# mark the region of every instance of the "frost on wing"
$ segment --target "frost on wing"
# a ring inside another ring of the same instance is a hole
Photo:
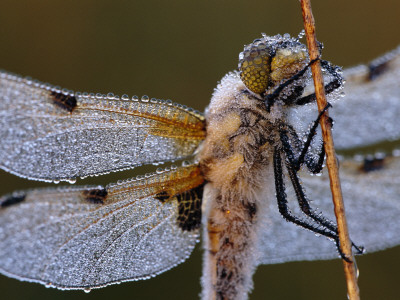
[[[0,198],[0,273],[23,280],[32,281],[67,289],[83,289],[94,288],[124,281],[145,279],[165,271],[184,261],[192,251],[198,239],[198,230],[199,224],[185,223],[184,215],[201,215],[198,194],[203,181],[196,164],[149,175],[140,179],[133,179],[106,186],[66,187],[22,191]],[[188,209],[181,211],[182,201]],[[190,192],[193,188],[197,192]],[[188,202],[198,203],[192,205]]]
[[[361,65],[344,70],[343,75],[345,82],[343,92],[344,97],[335,97],[327,100],[331,102],[332,106],[329,111],[330,116],[334,119],[333,134],[335,147],[339,150],[366,146],[379,143],[387,140],[391,141],[400,139],[400,123],[398,119],[400,112],[400,46],[398,48],[374,60],[367,65]],[[292,109],[293,113],[291,116],[291,121],[299,132],[305,131],[309,123],[316,119],[317,115],[316,103]]]
[[[0,72],[0,135],[2,141],[0,147],[0,167],[14,174],[31,179],[54,181],[100,174],[130,168],[144,164],[180,159],[191,155],[205,135],[204,118],[201,114],[185,107],[168,101],[144,98],[139,101],[136,96],[130,100],[124,96],[121,101],[115,95],[87,94],[74,93],[4,72]]]
[[[388,140],[395,140],[400,138],[400,123],[397,118],[400,114],[400,46],[398,48],[373,61],[368,66],[364,65],[345,70],[344,75],[346,80],[344,92],[345,92],[345,97],[333,105],[332,115],[335,120],[334,131],[333,130],[335,146],[339,149],[357,147],[376,143]]]
[[[379,167],[372,171],[361,163],[356,163],[352,161],[343,161],[340,165],[340,172],[343,195],[350,236],[354,243],[364,246],[367,253],[387,248],[400,244],[400,225],[398,221],[400,213],[400,158],[390,157],[381,162]],[[276,201],[271,200],[260,218],[262,223],[259,238],[260,264],[280,263],[288,261],[303,260],[329,259],[339,257],[334,243],[323,237],[316,236],[305,230],[285,221],[278,212]],[[322,176],[311,176],[306,172],[302,172],[301,177],[305,190],[313,208],[327,216],[334,222],[333,207],[328,175],[326,170]],[[293,197],[289,207],[294,208],[299,207]],[[288,191],[289,196],[293,196],[294,191]],[[302,214],[297,210],[293,209],[298,215]]]

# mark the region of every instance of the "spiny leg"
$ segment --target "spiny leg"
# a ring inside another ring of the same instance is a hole
[[[265,96],[264,101],[267,111],[269,112],[271,107],[273,106],[274,102],[279,96],[283,89],[287,87],[302,76],[304,75],[304,74],[312,64],[318,60],[320,58],[316,58],[308,63],[304,68],[287,80],[279,85],[272,93]]]
[[[322,116],[328,109],[328,108],[332,106],[328,102],[327,104],[324,108],[319,114],[317,118],[314,122],[308,134],[307,139],[300,154],[297,162],[298,166],[297,170],[299,170],[301,165],[304,161],[306,155],[308,151],[312,141],[316,133],[316,129],[318,128],[319,123]],[[324,157],[325,155],[324,145],[322,144],[318,162],[316,167],[321,171]],[[311,172],[312,167],[308,165],[307,165]],[[312,172],[315,173],[320,173],[318,172]],[[321,160],[322,157],[322,162]]]
[[[283,129],[280,132],[283,149],[287,159],[287,167],[296,195],[299,205],[302,211],[308,216],[314,220],[321,225],[338,234],[337,226],[331,221],[327,219],[320,214],[318,214],[309,206],[309,201],[306,197],[302,188],[300,184],[297,172],[304,161],[304,156],[301,160],[300,158],[296,159],[289,141],[287,134]],[[322,168],[322,164],[324,159],[324,148],[322,147],[317,164],[321,166],[316,168]],[[352,244],[359,254],[363,253],[363,248],[356,245],[353,242]],[[318,119],[315,121],[314,125],[316,125],[314,129],[317,127],[319,119],[324,111],[329,107],[327,106],[319,115]],[[314,134],[312,129],[308,136],[312,138]],[[310,170],[310,165],[306,161],[307,166]],[[309,145],[303,147],[303,150],[309,147]],[[304,151],[305,154],[308,151]]]
[[[317,118],[310,129],[309,133],[307,134],[307,138],[304,144],[300,141],[297,135],[296,131],[290,126],[288,126],[288,129],[291,134],[294,141],[297,145],[301,145],[300,155],[296,158],[293,152],[292,147],[289,141],[288,133],[285,129],[280,129],[280,138],[286,155],[288,159],[295,168],[296,171],[298,171],[305,161],[308,169],[315,174],[319,173],[322,169],[325,153],[324,146],[322,142],[321,149],[319,152],[318,159],[316,162],[312,159],[305,159],[312,141],[315,135],[320,119],[325,111],[332,106],[328,103],[324,109],[320,112]]]
[[[308,200],[300,183],[297,171],[293,169],[289,162],[286,164],[287,168],[293,187],[295,191],[298,202],[301,209],[306,215],[314,220],[318,223],[332,231],[338,234],[338,230],[336,224],[335,224],[320,213],[316,213],[316,211],[312,209]],[[352,241],[352,246],[357,250],[357,254],[362,254],[365,248],[355,245]]]
[[[319,60],[321,61],[321,65],[333,76],[333,80],[324,86],[325,92],[327,95],[339,88],[343,85],[343,79],[340,73],[340,68],[336,66],[333,66],[330,62],[316,58],[308,63],[303,69],[294,75],[286,81],[278,86],[273,93],[269,94],[264,97],[264,101],[268,112],[273,105],[275,101],[283,90],[285,88],[301,77],[313,63]],[[311,94],[303,97],[298,98],[294,98],[293,101],[285,101],[286,105],[294,104],[298,105],[302,105],[316,101],[316,97],[315,92]]]
[[[275,185],[277,198],[279,211],[284,218],[289,221],[313,232],[322,235],[335,241],[338,251],[341,256],[344,260],[349,261],[349,260],[341,250],[340,245],[339,239],[337,233],[333,232],[328,228],[324,227],[316,226],[305,221],[293,215],[288,206],[287,196],[285,190],[285,186],[283,177],[282,162],[280,155],[280,152],[276,147],[273,154],[273,165],[274,169]]]
[[[280,129],[279,133],[280,135],[280,140],[282,144],[283,150],[287,158],[295,169],[297,172],[301,167],[305,163],[308,169],[314,174],[319,173],[322,169],[323,164],[325,155],[325,151],[322,142],[321,149],[319,152],[318,159],[316,162],[312,157],[305,159],[305,157],[300,157],[300,155],[296,158],[293,148],[289,140],[288,132],[284,129]],[[297,143],[301,143],[300,139],[291,132],[292,137]],[[300,153],[304,148],[302,146]]]
[[[286,165],[287,170],[298,201],[299,205],[301,209],[307,216],[311,218],[318,223],[323,226],[337,234],[337,226],[331,221],[327,219],[320,214],[318,214],[312,209],[301,185],[297,173],[288,161]]]
[[[324,86],[325,92],[327,94],[329,94],[334,91],[341,87],[343,84],[343,79],[341,75],[340,74],[340,68],[336,66],[333,66],[330,62],[323,60],[321,60],[321,64],[328,72],[330,74],[333,76],[333,80]],[[316,101],[316,97],[315,92],[311,94],[297,99],[296,100],[293,104],[300,105],[304,105],[308,103],[314,102]]]

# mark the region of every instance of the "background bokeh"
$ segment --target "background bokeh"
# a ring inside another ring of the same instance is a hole
[[[209,101],[213,88],[225,73],[236,68],[238,55],[244,45],[259,37],[262,31],[270,35],[287,32],[295,36],[302,28],[302,22],[299,1],[277,0],[250,0],[246,1],[232,0],[109,1],[93,0],[80,1],[0,0],[0,68],[79,91],[137,95],[147,94],[151,97],[170,99],[202,111]],[[313,2],[313,9],[317,24],[317,38],[325,44],[324,58],[345,66],[366,62],[398,45],[400,41],[400,2],[393,0],[326,0]],[[201,261],[201,247],[197,247],[190,259],[172,270],[147,281],[125,283],[86,293],[79,291],[61,291],[46,288],[37,284],[20,282],[0,275],[0,298],[5,299],[107,299],[197,299],[200,291]],[[255,289],[249,299],[346,299],[346,291],[341,261],[302,262],[260,266],[255,275]],[[400,247],[358,257],[362,299],[398,299],[399,291]],[[23,188],[49,185],[18,178],[0,171],[0,194]],[[137,170],[100,178],[92,178],[78,183],[103,183],[137,175]]]

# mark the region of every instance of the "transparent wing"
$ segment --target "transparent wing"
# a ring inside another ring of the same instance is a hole
[[[345,70],[344,75],[346,82],[344,90],[345,92],[345,97],[333,105],[332,115],[335,120],[334,131],[334,139],[336,148],[352,148],[400,138],[400,122],[397,121],[400,114],[400,46],[397,49],[373,61],[367,66],[363,65],[351,69]]]
[[[344,87],[344,97],[336,100],[332,102],[333,107],[328,111],[334,121],[333,132],[335,147],[338,149],[345,149],[359,147],[374,144],[388,140],[396,140],[400,138],[400,123],[397,118],[400,114],[400,46],[398,48],[374,60],[368,65],[360,65],[356,67],[344,70],[343,76],[346,81]],[[291,116],[292,122],[295,126],[301,132],[305,130],[310,122],[316,119],[317,113],[317,109],[315,104],[296,108]]]
[[[178,159],[191,155],[205,135],[203,116],[183,106],[166,101],[154,99],[130,100],[121,100],[114,96],[74,93],[4,72],[0,72],[0,167],[19,176],[38,180],[55,181],[100,174],[134,167],[143,164],[160,162]]]
[[[360,165],[350,161],[346,161],[341,164],[340,172],[347,219],[351,238],[356,244],[365,246],[367,252],[378,250],[400,244],[400,223],[398,222],[400,214],[400,158],[388,158],[382,170],[364,173],[360,171]],[[278,212],[276,200],[270,202],[268,210],[262,218],[262,229],[260,233],[259,249],[260,253],[260,263],[267,264],[298,260],[308,260],[329,259],[338,257],[335,244],[324,237],[316,236],[312,233],[285,221]],[[311,205],[320,212],[334,220],[329,181],[327,174],[319,177],[302,174],[301,178],[308,198],[312,200]],[[293,198],[290,207],[298,207]],[[293,191],[287,193],[292,195]]]
[[[201,215],[201,195],[203,179],[200,175],[198,166],[192,165],[149,175],[142,179],[130,180],[106,186],[66,187],[25,191],[2,197],[0,201],[0,272],[21,280],[32,281],[65,289],[89,289],[123,281],[145,279],[165,271],[184,261],[189,256],[197,241]]]

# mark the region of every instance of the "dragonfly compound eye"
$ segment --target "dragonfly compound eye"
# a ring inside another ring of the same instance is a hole
[[[265,43],[261,40],[256,40],[251,44],[247,45],[244,49],[244,51],[240,53],[239,58],[239,66],[238,64],[241,79],[248,89],[253,92],[257,94],[261,94],[266,91],[269,85],[270,78],[271,64],[271,60],[270,47]]]
[[[270,79],[272,84],[274,85],[279,83],[283,80],[287,80],[296,74],[304,68],[307,64],[309,60],[307,50],[304,45],[300,44],[296,45],[293,45],[286,48],[278,48],[271,62],[271,70]]]

